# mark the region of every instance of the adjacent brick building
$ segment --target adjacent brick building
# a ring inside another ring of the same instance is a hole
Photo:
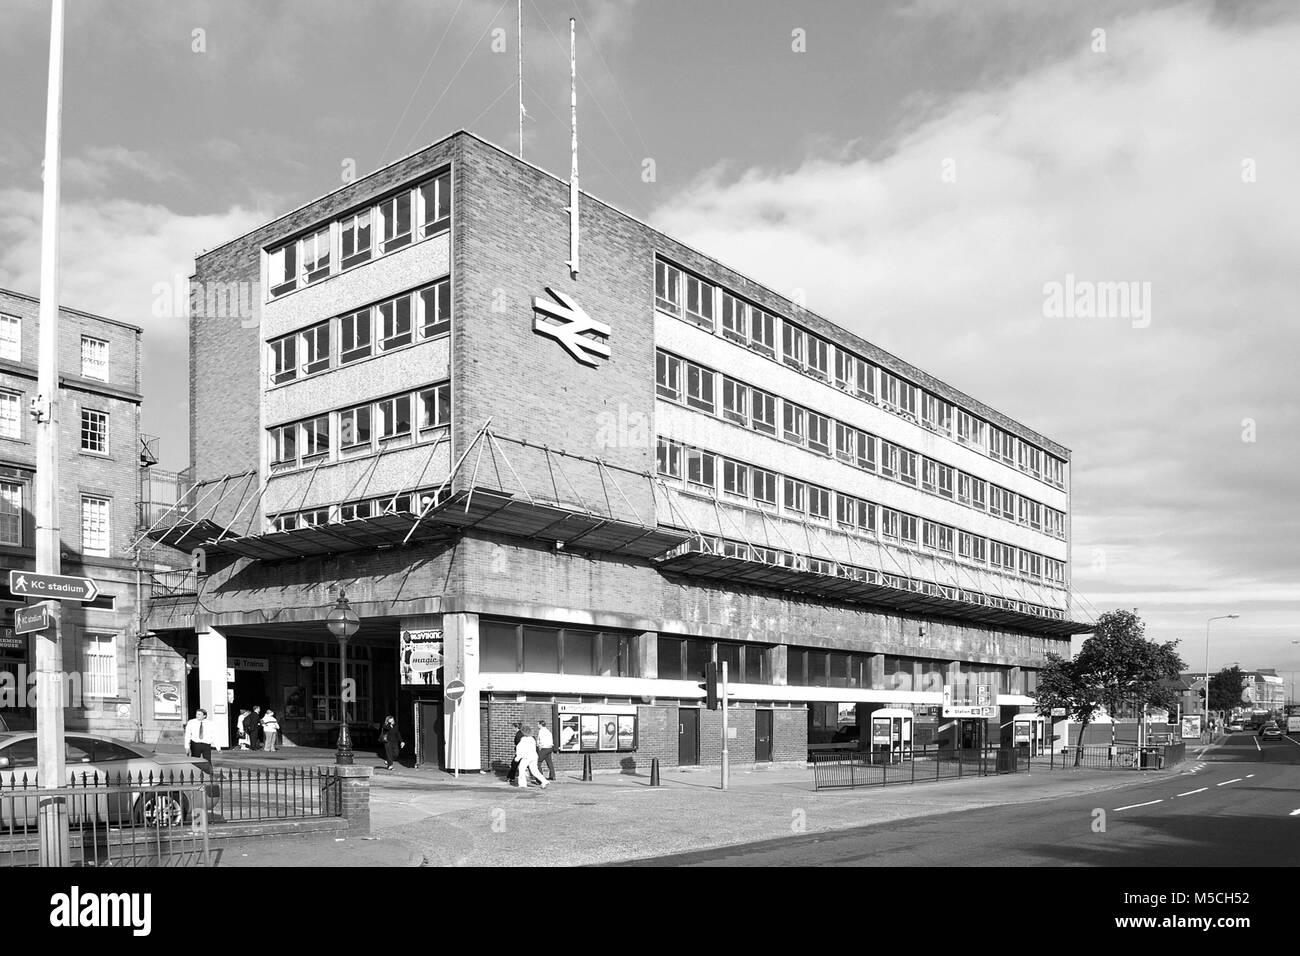
[[[154,533],[195,552],[201,571],[189,593],[156,598],[148,623],[178,654],[193,655],[189,706],[272,705],[290,742],[329,742],[338,730],[340,671],[325,617],[342,592],[362,619],[347,655],[362,742],[386,714],[396,714],[424,759],[471,770],[508,763],[515,721],[551,724],[564,766],[632,767],[717,762],[721,714],[700,709],[705,662],[727,663],[733,694],[733,763],[805,759],[809,747],[848,737],[894,747],[900,721],[870,722],[877,711],[916,716],[917,738],[958,745],[1011,736],[1048,651],[1068,653],[1069,636],[1088,628],[1072,619],[1069,593],[1069,450],[724,266],[583,193],[579,204],[580,270],[571,271],[569,184],[463,131],[198,257],[191,287],[192,471],[186,507]],[[463,682],[454,739],[444,687]],[[944,716],[943,707],[984,707],[978,720]]]

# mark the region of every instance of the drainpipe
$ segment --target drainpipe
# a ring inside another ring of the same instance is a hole
[[[141,646],[144,638],[145,616],[142,601],[142,574],[140,548],[136,547],[134,557],[136,577],[136,618],[135,669],[137,690],[135,703],[136,721],[136,731],[135,742],[143,744],[143,702],[142,691]]]

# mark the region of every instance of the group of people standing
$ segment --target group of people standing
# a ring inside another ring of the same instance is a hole
[[[255,705],[251,708],[240,708],[237,722],[238,750],[264,750],[270,752],[276,751],[279,735],[279,723],[273,710],[268,708],[264,715],[259,705]]]
[[[552,756],[554,749],[553,735],[545,720],[538,719],[535,738],[530,729],[519,723],[514,723],[515,735],[515,756],[508,774],[508,782],[521,787],[529,787],[529,777],[536,779],[543,789],[556,779]],[[543,761],[547,766],[549,779],[543,777],[539,767]]]

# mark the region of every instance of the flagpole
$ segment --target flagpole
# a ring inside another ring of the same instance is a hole
[[[517,46],[518,68],[518,116],[519,158],[523,159],[524,139],[523,65],[522,0],[518,0],[517,7]]]
[[[570,218],[570,256],[569,265],[572,278],[576,279],[579,272],[579,191],[576,92],[576,19],[570,18],[571,46],[571,169],[569,214]]]

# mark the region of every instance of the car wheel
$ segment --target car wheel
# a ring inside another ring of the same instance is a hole
[[[141,798],[137,811],[137,821],[149,827],[164,827],[179,826],[184,823],[187,813],[187,804],[182,794],[152,794]]]

